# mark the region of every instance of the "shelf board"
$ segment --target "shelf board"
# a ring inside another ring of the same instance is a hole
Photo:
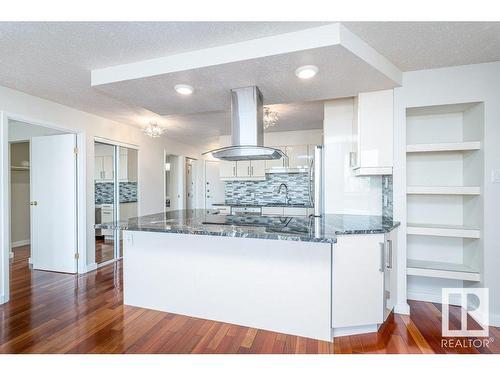
[[[472,141],[470,142],[460,142],[446,143],[424,144],[417,144],[407,145],[407,153],[433,152],[445,152],[468,151],[479,150],[481,146],[481,142]]]
[[[11,169],[13,171],[29,171],[30,168],[29,167],[19,166],[11,166],[10,170]]]
[[[450,279],[470,281],[480,281],[480,273],[468,266],[463,264],[459,264],[442,262],[437,262],[407,259],[407,275]]]
[[[480,238],[480,230],[476,228],[467,227],[458,225],[439,225],[431,224],[411,223],[407,223],[407,234],[412,235],[436,236],[445,237],[471,238],[476,239]]]
[[[407,194],[433,195],[480,195],[481,188],[477,186],[407,186]]]

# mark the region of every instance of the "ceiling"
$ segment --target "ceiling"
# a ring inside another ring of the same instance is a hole
[[[153,22],[42,23],[22,23],[0,22],[0,85],[15,89],[120,122],[141,126],[154,116],[170,112],[155,105],[147,109],[143,102],[131,103],[127,97],[112,97],[113,93],[91,87],[90,77],[92,69],[98,69],[233,43],[271,36],[320,26],[325,23],[307,22]],[[500,23],[422,23],[348,22],[343,24],[403,71],[495,61],[500,60]],[[208,107],[210,113],[185,116],[169,116],[165,119],[167,128],[172,137],[188,143],[196,143],[203,138],[228,133],[229,123],[228,115]],[[286,107],[280,109],[280,128],[315,128],[318,123],[317,117],[310,116],[317,113],[318,102],[291,105],[290,112],[296,115],[284,115]],[[302,96],[290,94],[286,101],[296,101]],[[144,95],[152,95],[153,100],[156,93],[145,90]],[[288,87],[285,92],[298,89]],[[273,97],[269,90],[265,97]]]

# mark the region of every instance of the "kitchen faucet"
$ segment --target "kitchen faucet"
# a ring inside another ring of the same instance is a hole
[[[281,193],[281,188],[284,187],[285,189],[285,204],[290,204],[290,200],[288,196],[288,187],[285,183],[281,183],[278,188],[277,191],[278,194]]]

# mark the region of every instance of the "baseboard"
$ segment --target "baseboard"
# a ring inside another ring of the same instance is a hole
[[[400,314],[403,315],[410,315],[410,307],[408,303],[399,303],[401,304],[397,304],[394,308],[394,313]]]
[[[30,240],[22,240],[20,241],[16,241],[11,243],[11,248],[14,248],[28,245],[30,244]]]
[[[367,325],[351,327],[334,328],[333,331],[333,336],[336,337],[348,336],[353,335],[378,332],[378,328],[379,328],[377,324],[373,324],[371,325]]]
[[[11,259],[14,258],[14,252],[10,251],[9,256]]]
[[[84,273],[89,272],[93,271],[97,269],[97,263],[91,263],[93,264],[88,264],[86,267],[86,272]]]
[[[489,319],[489,325],[492,326],[500,328],[500,314],[491,314],[490,312]]]
[[[32,259],[33,258],[29,257],[28,262],[31,266],[33,263]]]
[[[410,300],[414,300],[433,303],[437,303],[441,304],[442,302],[442,294],[440,293],[429,293],[412,291],[408,290],[407,294],[407,298]],[[453,305],[461,306],[461,302],[460,297],[456,297],[458,298],[450,298],[450,303]]]

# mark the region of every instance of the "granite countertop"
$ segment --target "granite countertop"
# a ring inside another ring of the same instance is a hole
[[[216,210],[185,210],[171,211],[134,218],[122,222],[97,224],[95,228],[174,233],[250,238],[332,243],[336,243],[336,236],[348,234],[362,234],[385,233],[398,226],[400,222],[395,222],[379,216],[357,215],[325,215],[321,218],[297,217],[283,217],[252,215],[219,215]]]
[[[244,204],[222,203],[216,203],[212,205],[215,206],[221,206],[242,207],[256,208],[267,207],[281,207],[302,208],[312,208],[313,206],[309,204],[298,204],[274,203],[252,204]]]

